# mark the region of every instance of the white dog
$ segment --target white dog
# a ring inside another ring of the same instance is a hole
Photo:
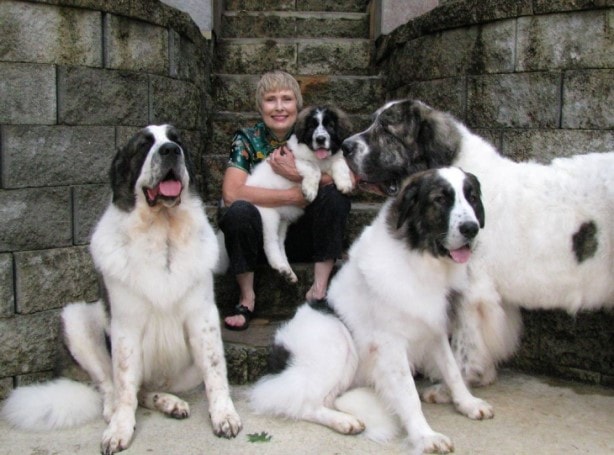
[[[91,243],[91,253],[104,285],[104,300],[93,304],[77,303],[69,305],[61,312],[65,339],[72,356],[89,375],[100,394],[85,385],[64,379],[46,384],[16,389],[5,404],[1,414],[16,426],[27,429],[52,429],[78,425],[102,413],[108,425],[103,435],[101,449],[105,455],[127,449],[134,434],[137,403],[178,419],[189,417],[188,403],[166,392],[188,391],[205,382],[213,431],[218,436],[235,437],[241,429],[241,422],[230,397],[217,308],[214,301],[212,270],[218,259],[218,244],[194,185],[187,154],[174,128],[164,125],[147,127],[136,134],[115,156],[110,171],[113,200],[95,228]]]
[[[303,178],[301,186],[305,199],[309,202],[313,201],[317,195],[322,172],[329,174],[340,191],[347,194],[354,188],[350,172],[341,152],[341,143],[350,133],[350,124],[344,113],[337,109],[329,107],[313,107],[302,110],[298,117],[293,133],[287,144],[294,156],[297,170]],[[289,281],[295,284],[298,280],[287,259],[284,244],[288,227],[304,213],[303,209],[297,206],[265,207],[257,206],[262,219],[263,231],[264,252],[271,267],[279,272]],[[275,173],[266,160],[257,165],[246,181],[247,185],[264,188],[289,189],[296,184]]]
[[[397,197],[387,201],[374,221],[350,248],[348,260],[333,279],[328,294],[328,302],[302,305],[294,317],[276,332],[273,353],[286,361],[277,372],[261,379],[250,392],[250,404],[256,412],[307,420],[325,425],[343,434],[356,434],[366,429],[368,437],[381,440],[396,434],[395,422],[387,414],[396,415],[415,449],[430,452],[448,452],[454,449],[449,438],[432,430],[425,419],[413,379],[416,369],[444,381],[451,389],[456,409],[472,419],[492,418],[494,414],[489,404],[471,395],[464,382],[448,341],[448,313],[455,310],[460,295],[467,290],[467,266],[474,241],[485,220],[478,179],[455,167],[413,175]],[[363,388],[353,390],[336,401],[350,386],[374,386],[378,397],[370,397]]]
[[[454,321],[452,344],[465,379],[476,384],[488,384],[495,380],[497,363],[510,357],[518,346],[521,330],[520,309],[563,309],[573,314],[579,311],[614,306],[614,153],[596,153],[556,159],[547,165],[530,162],[517,163],[500,155],[490,144],[471,132],[457,120],[418,101],[403,100],[389,103],[377,111],[371,127],[345,140],[343,147],[348,163],[358,178],[385,192],[394,191],[399,180],[421,169],[455,165],[476,175],[482,184],[484,206],[490,221],[482,233],[469,269],[470,285]],[[444,395],[436,399],[446,400]]]

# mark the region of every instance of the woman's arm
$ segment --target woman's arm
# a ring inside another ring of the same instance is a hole
[[[307,202],[304,198],[300,185],[286,190],[269,189],[245,185],[249,174],[245,171],[239,168],[233,167],[228,167],[225,173],[222,186],[222,195],[224,204],[228,206],[237,200],[244,200],[263,207],[274,207],[286,205],[294,205],[302,207],[306,206]]]

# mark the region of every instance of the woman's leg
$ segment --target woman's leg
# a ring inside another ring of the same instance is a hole
[[[237,201],[226,209],[219,222],[220,229],[224,232],[225,243],[230,263],[230,271],[235,274],[240,291],[238,306],[243,306],[252,313],[255,307],[254,272],[262,246],[262,222],[258,210],[250,203],[243,201]],[[244,314],[238,313],[225,318],[226,325],[233,328],[241,328],[249,322]]]

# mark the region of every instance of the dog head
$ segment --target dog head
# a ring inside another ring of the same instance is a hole
[[[405,239],[411,249],[427,252],[436,257],[446,256],[458,263],[464,263],[469,259],[474,241],[479,231],[485,225],[485,216],[479,181],[473,174],[463,172],[460,168],[451,167],[424,171],[415,174],[409,178],[395,199],[389,212],[387,221],[391,231],[399,238]]]
[[[300,112],[294,129],[294,133],[299,143],[306,144],[314,153],[318,159],[325,159],[340,150],[342,142],[350,135],[351,129],[351,124],[346,114],[339,109],[333,107],[323,106],[307,107]]]
[[[118,150],[113,160],[110,171],[110,177],[113,196],[113,203],[119,208],[125,211],[131,211],[140,200],[150,207],[172,207],[180,203],[182,194],[194,182],[190,159],[182,143],[177,130],[169,125],[151,125],[137,132],[126,145]]]
[[[343,151],[349,166],[366,189],[390,196],[397,193],[404,179],[416,172],[427,169],[452,165],[460,146],[460,134],[456,122],[451,115],[433,109],[419,101],[407,100],[389,102],[374,113],[372,124],[366,130],[350,137],[343,142]]]

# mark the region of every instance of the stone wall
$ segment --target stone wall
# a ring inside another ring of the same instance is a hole
[[[187,15],[155,1],[106,2],[83,0],[16,1],[0,1],[0,167],[0,398],[17,382],[26,382],[48,374],[55,364],[59,308],[74,299],[94,300],[98,297],[97,281],[87,247],[90,231],[108,201],[107,174],[115,149],[139,128],[151,123],[173,122],[186,136],[188,146],[195,155],[198,174],[202,175],[203,136],[207,133],[207,110],[210,103],[210,44]]]
[[[376,65],[382,72],[385,96],[389,99],[406,97],[419,98],[436,107],[451,112],[496,145],[504,155],[516,160],[532,159],[547,163],[552,157],[593,151],[602,152],[614,150],[614,10],[608,1],[482,0],[444,2],[441,6],[379,38],[376,43]],[[523,346],[513,364],[524,369],[614,385],[614,311],[603,311],[574,317],[558,312],[541,312],[525,313],[526,328]]]

